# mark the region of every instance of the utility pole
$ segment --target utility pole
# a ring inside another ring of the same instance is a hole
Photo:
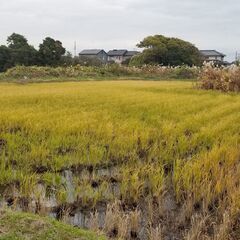
[[[77,55],[77,45],[75,40],[74,45],[74,57],[78,56]]]

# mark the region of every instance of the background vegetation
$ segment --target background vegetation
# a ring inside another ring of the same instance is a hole
[[[95,66],[102,67],[106,64],[97,58],[91,57],[81,57],[77,56],[73,57],[62,45],[61,41],[48,37],[46,37],[40,45],[38,50],[29,44],[27,38],[19,34],[14,33],[7,38],[7,45],[0,46],[0,72],[3,72],[12,67],[19,66],[50,66],[54,67],[61,66],[74,66],[78,65],[85,66]],[[161,35],[154,35],[146,38],[136,46],[145,50],[140,54],[132,59],[126,60],[122,65],[129,66],[127,65],[136,66],[142,66],[146,64],[168,66],[180,66],[185,65],[187,66],[200,65],[201,61],[200,54],[197,48],[192,45],[192,44],[182,40],[174,38],[168,38]],[[111,66],[112,62],[108,62],[107,64]]]
[[[136,46],[144,49],[142,53],[132,58],[130,64],[136,66],[140,66],[144,64],[158,64],[166,66],[179,66],[184,65],[193,66],[197,66],[202,64],[201,56],[199,50],[192,44],[183,40],[175,38],[169,38],[162,35],[151,36],[147,37]]]
[[[29,45],[28,40],[23,36],[19,34],[14,33],[8,37],[7,42],[7,46],[0,46],[0,72],[6,71],[8,68],[20,65],[21,66],[28,66],[41,65],[56,66],[60,64],[62,56],[64,55],[66,51],[61,42],[48,37],[42,41],[44,42],[39,46],[39,50],[36,50],[33,46]]]
[[[94,80],[99,79],[129,79],[127,78],[136,79],[192,79],[196,79],[199,74],[200,68],[194,67],[191,68],[186,66],[178,67],[173,67],[153,66],[147,65],[140,67],[132,67],[122,66],[115,64],[99,67],[87,66],[83,66],[79,65],[73,66],[55,67],[57,68],[49,67],[28,67],[20,66],[12,68],[8,70],[4,73],[0,74],[0,80],[13,82],[16,81],[24,83],[38,81],[54,81],[52,80],[65,81],[70,80],[74,81],[92,79]]]

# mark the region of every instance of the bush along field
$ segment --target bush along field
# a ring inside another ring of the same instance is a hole
[[[52,217],[72,225],[102,233],[112,239],[149,239],[153,240],[170,239],[210,239],[214,240],[239,239],[240,233],[240,95],[236,93],[229,94],[218,91],[209,91],[196,89],[191,82],[169,81],[154,82],[150,81],[94,81],[96,82],[26,84],[28,85],[0,83],[0,176],[1,206]]]
[[[39,67],[35,66],[31,67],[19,66],[9,69],[4,73],[0,73],[0,81],[20,82],[23,83],[45,81],[67,81],[94,80],[117,79],[157,79],[196,79],[199,74],[200,68],[196,67],[192,67],[184,66],[175,67],[153,66],[147,65],[140,67],[133,67],[121,66],[117,64],[111,64],[113,65],[100,66],[96,67],[92,66],[82,66],[78,65],[74,66],[56,67]]]
[[[225,92],[240,92],[240,66],[232,65],[233,66],[223,67],[218,67],[213,65],[213,63],[206,63],[200,73],[199,78],[200,81],[199,86],[200,88],[210,90],[219,90]]]

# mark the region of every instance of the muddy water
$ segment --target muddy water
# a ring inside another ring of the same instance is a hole
[[[81,172],[75,172],[71,170],[66,170],[62,171],[61,176],[61,183],[64,187],[66,194],[66,205],[74,205],[75,211],[74,213],[71,213],[67,221],[73,225],[81,227],[87,227],[88,225],[91,210],[82,209],[82,205],[78,206],[77,200],[75,196],[76,185],[74,179],[82,180],[86,180],[90,182],[95,178],[102,179],[108,179],[115,178],[118,172],[116,167],[108,168],[99,168],[94,171],[90,171],[84,168]],[[56,195],[53,190],[49,192],[46,185],[42,183],[38,183],[35,187],[33,192],[27,201],[23,201],[20,196],[19,192],[16,187],[11,187],[4,192],[8,192],[0,201],[0,208],[11,207],[17,210],[23,211],[27,210],[34,213],[43,212],[52,217],[56,218],[60,207]],[[110,193],[114,196],[120,196],[120,183],[113,181],[109,181],[109,189]],[[97,210],[99,214],[99,221],[101,227],[103,224],[103,220],[106,209],[101,206]],[[98,185],[95,190],[97,192]],[[11,201],[8,199],[16,199]]]
[[[69,170],[64,170],[61,174],[61,184],[65,187],[66,195],[66,202],[64,207],[58,203],[57,197],[53,191],[48,192],[47,186],[42,183],[38,183],[35,188],[33,193],[27,201],[22,199],[19,196],[18,192],[15,188],[13,195],[16,199],[16,201],[9,201],[9,193],[7,197],[0,200],[0,208],[10,207],[19,211],[26,211],[34,213],[40,213],[47,216],[61,220],[76,227],[85,228],[90,228],[93,215],[97,212],[98,226],[100,229],[104,228],[107,207],[105,203],[97,204],[94,209],[83,207],[75,197],[76,179],[83,180],[81,179],[90,180],[95,178],[102,179],[107,179],[110,186],[109,189],[112,195],[118,199],[120,195],[120,183],[116,181],[118,173],[117,169],[113,167],[114,168],[100,168],[92,172],[84,170],[80,173]],[[147,239],[147,229],[148,225],[146,211],[142,211],[141,228],[139,231],[138,239],[143,240]],[[144,208],[144,203],[142,207]]]
[[[65,223],[82,228],[90,228],[91,222],[91,214],[95,213],[95,211],[87,210],[76,210],[76,212],[63,217],[63,219],[62,219]],[[101,230],[104,226],[106,213],[106,208],[99,208],[96,210],[98,213],[98,225]]]

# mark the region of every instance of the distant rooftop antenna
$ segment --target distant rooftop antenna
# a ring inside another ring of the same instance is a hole
[[[75,40],[74,45],[74,57],[78,56],[77,55],[77,45]]]

